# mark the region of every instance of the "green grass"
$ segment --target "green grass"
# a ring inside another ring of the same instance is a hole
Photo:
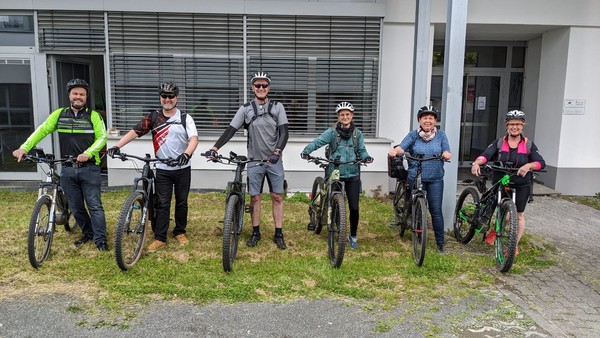
[[[119,210],[129,191],[106,191],[102,196],[107,219],[110,251],[102,254],[91,244],[75,250],[71,245],[82,234],[65,232],[61,225],[53,243],[51,256],[38,271],[29,266],[27,255],[27,233],[30,214],[37,193],[0,190],[0,203],[5,206],[0,212],[0,278],[0,289],[4,297],[24,295],[65,294],[88,299],[93,305],[88,308],[70,307],[69,312],[94,312],[97,306],[124,320],[130,319],[137,308],[155,300],[173,300],[204,304],[215,302],[227,303],[248,302],[283,302],[299,299],[335,298],[350,303],[362,303],[371,308],[388,309],[401,302],[408,302],[415,305],[424,304],[434,299],[451,297],[458,299],[477,293],[481,288],[493,288],[495,272],[492,247],[481,243],[479,235],[468,245],[462,245],[447,235],[447,255],[436,253],[432,231],[423,267],[417,267],[413,262],[410,234],[401,239],[395,231],[387,226],[387,221],[393,217],[390,201],[361,197],[361,219],[358,232],[359,250],[347,249],[341,269],[333,269],[328,262],[325,232],[319,235],[306,231],[308,198],[300,193],[286,200],[284,228],[288,250],[278,250],[272,242],[273,226],[269,199],[263,201],[262,228],[263,238],[256,248],[248,248],[244,244],[252,228],[245,225],[234,269],[231,273],[223,272],[221,260],[221,241],[224,193],[192,193],[190,197],[188,233],[190,244],[182,248],[170,237],[167,247],[154,253],[145,254],[134,268],[124,273],[115,264],[112,239]],[[536,238],[525,235],[520,246],[521,250],[511,274],[545,267],[554,263],[543,255],[546,248],[538,246]],[[381,321],[375,325],[374,332],[386,332],[394,322]],[[120,321],[110,322],[104,321],[90,324],[95,326],[120,325]],[[431,335],[438,329],[432,328]]]
[[[597,193],[593,196],[575,196],[561,195],[562,198],[569,201],[589,206],[598,210],[600,210],[600,192],[598,193]]]

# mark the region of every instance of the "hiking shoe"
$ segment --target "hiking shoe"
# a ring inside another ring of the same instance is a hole
[[[496,237],[496,232],[495,230],[491,230],[486,236],[485,238],[485,242],[490,245],[493,245],[495,241]]]
[[[438,253],[443,254],[445,253],[445,249],[443,244],[437,244],[437,249]]]
[[[277,247],[282,250],[285,250],[287,247],[285,243],[283,235],[279,236],[275,235],[273,240]]]
[[[96,245],[98,251],[107,251],[109,250],[107,242],[101,242]]]
[[[247,246],[250,247],[255,247],[260,239],[261,239],[261,237],[260,233],[253,233],[250,238],[246,243]]]
[[[348,238],[350,245],[351,248],[353,249],[357,249],[358,247],[357,238],[354,236],[349,236]]]
[[[176,235],[174,238],[178,241],[181,246],[186,245],[190,242],[189,241],[186,236],[186,235],[182,233],[183,234]]]
[[[153,252],[165,246],[166,246],[166,242],[164,242],[157,240],[155,240],[148,246],[147,251],[149,252]]]
[[[73,243],[73,246],[76,248],[78,248],[84,244],[92,240],[92,239],[84,235],[83,237],[82,237],[78,240]]]

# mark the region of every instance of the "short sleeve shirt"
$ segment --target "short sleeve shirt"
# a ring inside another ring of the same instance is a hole
[[[195,123],[192,117],[188,113],[184,125],[181,120],[181,112],[178,108],[176,112],[172,117],[166,117],[162,112],[162,110],[158,111],[158,115],[155,121],[155,125],[152,125],[152,116],[155,112],[149,114],[142,119],[133,129],[139,137],[151,131],[152,131],[154,149],[156,157],[161,158],[176,158],[184,152],[188,146],[189,138],[198,135]],[[156,167],[163,170],[178,170],[190,166],[190,163],[184,166],[171,167],[159,162]]]
[[[267,111],[269,102],[268,100],[263,104],[256,103],[258,110],[258,116],[253,120],[254,114],[254,110],[251,104],[247,104],[240,107],[229,125],[236,129],[239,129],[246,124],[252,123],[248,127],[248,142],[247,147],[248,157],[252,159],[266,159],[275,151],[279,135],[278,127],[289,123],[287,117],[283,104],[276,102],[272,107],[270,115]]]

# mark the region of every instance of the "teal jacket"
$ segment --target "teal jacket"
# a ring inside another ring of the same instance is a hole
[[[357,157],[364,161],[369,155],[365,147],[363,133],[359,130],[357,130],[358,154],[355,153],[355,148],[353,142],[353,138],[346,139],[340,138],[339,144],[334,154],[332,154],[331,158],[335,158],[340,155],[340,162],[354,161]],[[331,149],[336,141],[337,132],[335,128],[331,127],[324,132],[307,145],[302,152],[309,154],[318,149],[328,144]],[[340,166],[340,178],[347,179],[361,176],[360,175],[360,164],[345,164]],[[331,163],[327,170],[328,175],[334,167]]]

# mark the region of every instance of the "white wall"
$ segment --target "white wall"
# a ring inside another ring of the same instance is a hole
[[[600,28],[571,27],[569,37],[567,63],[564,91],[561,99],[582,99],[586,101],[584,115],[562,115],[560,146],[560,151],[557,165],[562,168],[600,168],[600,158],[598,148],[600,144],[600,134],[597,129],[600,124],[600,64],[598,60],[600,53]]]
[[[562,112],[562,102],[564,94],[564,80],[566,76],[566,69],[569,44],[569,28],[562,28],[544,34],[542,40],[542,50],[540,62],[540,72],[538,98],[537,119],[535,127],[535,142],[544,157],[547,164],[556,167],[558,164],[561,134]]]

